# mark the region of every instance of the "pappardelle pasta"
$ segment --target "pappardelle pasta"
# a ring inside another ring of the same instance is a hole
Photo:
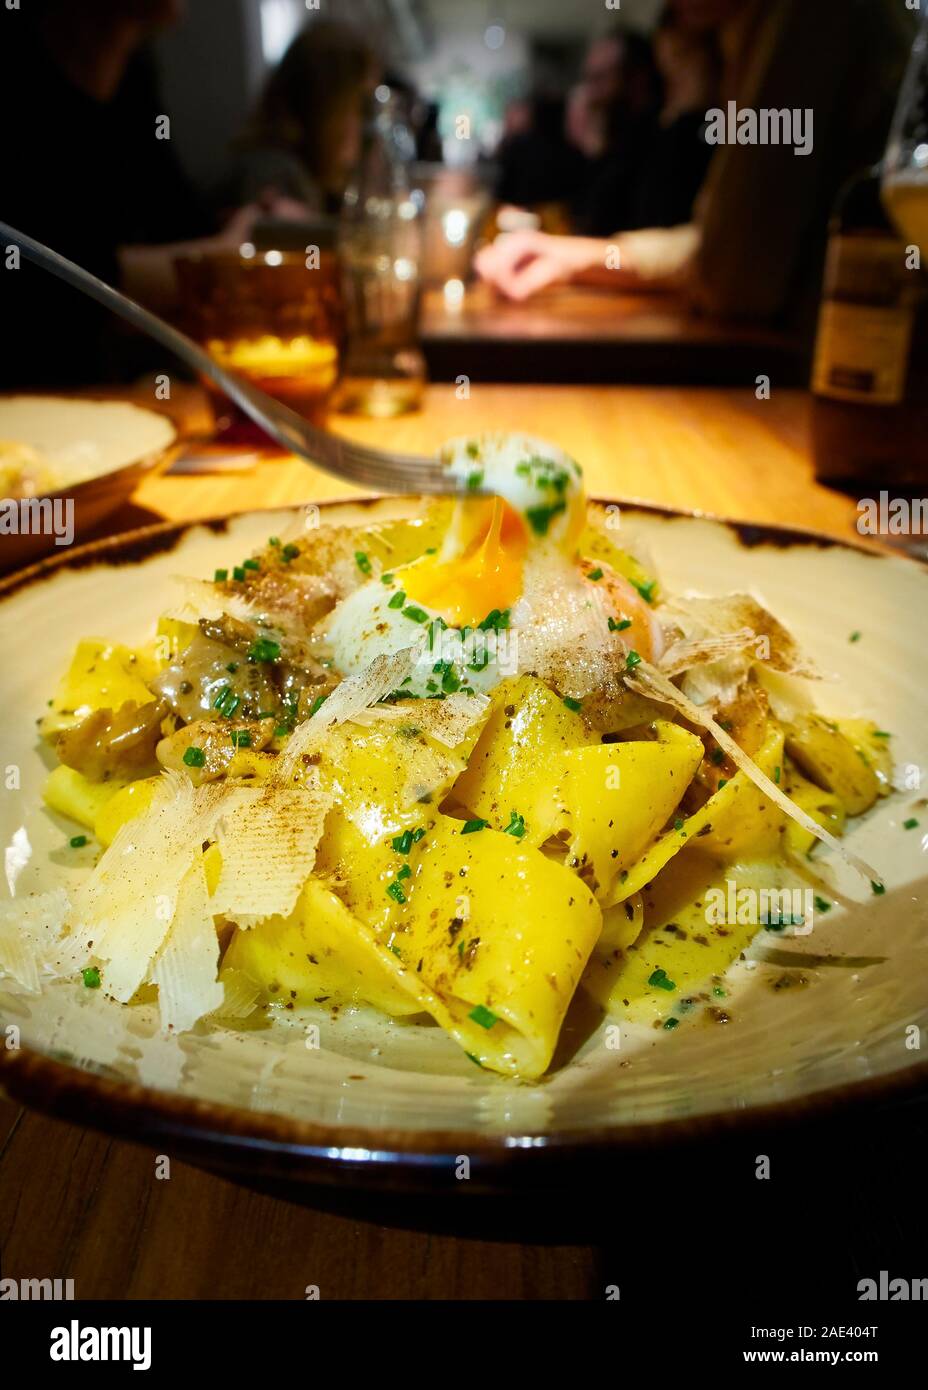
[[[434,1021],[481,1067],[529,1080],[550,1070],[566,1015],[574,999],[669,1030],[724,994],[724,970],[759,930],[802,930],[808,915],[791,909],[822,882],[816,844],[840,853],[844,825],[892,789],[886,733],[863,720],[830,721],[794,693],[814,676],[787,630],[752,597],[665,594],[646,557],[632,552],[608,508],[586,503],[579,466],[558,449],[523,434],[452,440],[442,457],[474,496],[419,502],[405,519],[302,529],[202,579],[185,580],[150,639],[132,649],[92,637],[81,640],[40,725],[59,760],[44,790],[48,805],[92,832],[102,851],[74,891],[23,905],[23,948],[126,1005],[157,1002],[164,1030],[238,1025],[278,1010],[371,1008],[400,1021]],[[876,871],[849,855],[871,892],[882,888]]]

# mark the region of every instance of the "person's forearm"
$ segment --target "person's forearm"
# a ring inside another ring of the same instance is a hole
[[[576,271],[571,277],[573,282],[625,292],[653,292],[668,291],[678,288],[688,275],[699,245],[699,233],[695,226],[688,224],[677,228],[655,229],[618,233],[610,239],[590,244],[589,263]]]

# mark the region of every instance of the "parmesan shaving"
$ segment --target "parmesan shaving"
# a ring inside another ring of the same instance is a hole
[[[165,617],[181,621],[196,622],[202,619],[217,621],[227,615],[247,622],[253,622],[256,615],[253,606],[241,595],[224,593],[218,585],[211,581],[178,576],[173,576],[174,581],[182,587],[182,595],[178,601],[165,610]]]
[[[766,776],[722,727],[702,708],[692,703],[662,672],[643,661],[633,671],[625,674],[624,679],[629,688],[648,698],[670,704],[694,724],[708,730],[746,776],[788,816],[824,843],[871,884],[882,886],[882,877],[863,860],[843,847],[840,841],[791,800],[771,779]]]
[[[742,651],[756,640],[756,635],[752,629],[744,628],[735,633],[712,637],[681,639],[675,642],[665,651],[658,664],[661,671],[669,677],[678,675],[696,665],[715,662]]]
[[[213,1017],[217,1020],[227,1021],[245,1018],[253,1012],[258,1003],[262,993],[261,986],[244,971],[231,967],[225,967],[220,974],[220,981],[223,991],[222,1003],[213,1011]]]
[[[61,887],[50,892],[19,898],[0,906],[0,971],[14,979],[22,988],[31,993],[39,992],[39,970],[57,974],[62,956],[61,939],[69,907],[68,896]]]
[[[151,971],[150,980],[158,986],[161,1027],[165,1031],[182,1032],[192,1028],[199,1019],[219,1006],[225,993],[217,978],[219,945],[213,921],[203,864],[201,856],[186,873],[178,888],[175,912],[168,937]]]
[[[328,697],[315,714],[298,725],[279,758],[279,770],[275,769],[275,780],[290,781],[298,769],[304,756],[317,748],[325,731],[332,726],[351,720],[398,688],[411,673],[420,652],[416,647],[409,647],[395,653],[378,655],[365,671],[342,681]]]
[[[690,666],[715,661],[725,656],[753,649],[752,660],[779,671],[811,677],[817,674],[805,659],[790,632],[757,600],[748,594],[734,593],[717,597],[691,595],[672,598],[661,605],[659,616],[664,624],[675,630],[680,638],[671,644],[660,663],[660,669],[668,676],[676,675]]]
[[[179,887],[205,840],[209,838],[228,799],[229,790],[220,784],[207,784],[195,790],[187,778],[178,773],[166,773],[148,810],[123,825],[87,880],[75,894],[72,927],[93,942],[94,955],[108,962],[105,972],[106,992],[125,1004],[147,978],[150,965],[165,940],[174,917]]]
[[[239,790],[240,802],[220,821],[218,841],[223,865],[211,906],[212,912],[226,915],[243,928],[250,928],[272,915],[287,916],[292,911],[301,890],[314,865],[317,847],[331,799],[311,780],[298,787],[273,785]]]
[[[0,920],[0,974],[8,975],[14,980],[28,993],[40,993],[37,955],[32,943],[21,934],[20,923],[12,919],[11,915],[5,920]]]

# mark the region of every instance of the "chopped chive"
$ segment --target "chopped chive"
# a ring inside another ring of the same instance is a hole
[[[274,662],[279,658],[281,650],[280,644],[272,639],[261,637],[252,644],[247,654],[249,660],[255,662]]]
[[[402,888],[401,884],[398,880],[394,880],[387,886],[386,893],[399,904],[405,904],[407,900]]]
[[[478,631],[498,631],[508,629],[510,624],[510,610],[493,609],[478,625]]]
[[[882,730],[873,730],[873,737],[883,739],[887,739],[893,736],[890,732]]]
[[[728,779],[720,778],[717,785],[717,789],[720,790],[728,784]]]
[[[775,784],[779,785],[781,778],[781,767],[777,765],[774,770],[773,780]]]
[[[724,760],[724,753],[722,749],[718,748],[711,753],[711,760],[713,764],[720,765]]]
[[[279,538],[275,536],[271,536],[268,541],[268,545],[275,548],[280,548],[281,544]]]
[[[233,579],[238,582],[243,582],[246,576],[244,568],[240,566],[233,567]]]
[[[292,728],[286,724],[279,724],[275,726],[273,737],[278,738],[287,736],[292,732]]]
[[[816,894],[813,900],[815,910],[823,914],[829,911],[832,906],[831,902]]]
[[[397,881],[400,881],[411,876],[412,871],[409,865],[405,864],[400,869],[396,876]]]
[[[407,605],[403,610],[403,616],[417,623],[423,623],[429,620],[429,614],[423,609],[415,605]],[[390,606],[394,606],[391,601]]]
[[[715,986],[712,991],[713,995],[717,997],[726,997],[726,992],[723,988],[719,986]]]
[[[394,582],[395,576],[391,573],[385,573],[381,575],[381,583],[388,585]]]
[[[237,671],[238,667],[238,663],[232,662],[227,664],[225,668],[229,673],[233,674]]]
[[[460,832],[462,835],[474,833],[480,831],[488,827],[489,823],[487,820],[480,818],[475,818],[465,822]]]
[[[190,767],[200,767],[204,766],[206,760],[204,750],[198,747],[191,746],[185,750],[182,760],[184,764]]]
[[[400,590],[395,593],[390,599],[387,606],[391,609],[399,609],[403,607],[406,599],[406,595],[404,591]]]
[[[682,831],[684,828],[684,820],[678,817],[674,821],[674,830],[678,832]]]
[[[582,706],[582,701],[574,697],[564,696],[562,703],[571,711],[576,712],[580,710]]]
[[[630,650],[626,656],[626,670],[632,670],[639,665],[642,659],[640,655],[634,650]]]
[[[250,558],[243,561],[243,567],[245,570],[256,571],[260,570],[260,562],[256,559]]]
[[[873,894],[878,896],[885,894],[885,885],[876,881],[871,881],[871,886]]]
[[[391,844],[394,851],[404,855],[408,854],[413,843],[413,830],[407,829],[400,835],[391,839]]]
[[[597,582],[603,578],[603,569],[598,567],[588,573],[587,578],[592,581]]]
[[[231,718],[241,703],[240,697],[233,691],[231,686],[225,685],[219,692],[213,702],[213,707],[218,710],[220,714],[227,718]]]
[[[510,816],[510,822],[504,829],[503,833],[509,834],[516,838],[522,838],[525,833],[525,824],[524,817],[512,809]]]
[[[315,697],[310,708],[309,718],[313,717],[318,711],[328,698],[327,693],[319,696]]]
[[[608,622],[609,631],[618,632],[626,630],[632,626],[632,621],[628,618],[617,621],[609,615]]]
[[[356,550],[354,558],[360,571],[365,574],[370,574],[371,570],[371,562],[369,556],[364,552]]]
[[[300,552],[299,545],[292,543],[288,543],[283,548],[281,554],[284,561],[288,563],[299,556]]]
[[[101,984],[101,977],[98,967],[87,967],[81,970],[82,977],[85,987],[93,989],[99,988]]]
[[[89,843],[88,836],[81,834],[70,837],[69,846],[73,849],[85,847]]]
[[[855,630],[850,634],[848,639],[850,643],[855,643],[859,641],[862,635],[859,630]]]
[[[553,504],[546,506],[540,506],[527,509],[525,513],[526,518],[535,533],[541,536],[547,535],[552,519],[566,510],[566,503],[561,500]]]
[[[228,568],[217,568],[214,573],[214,582],[225,582],[228,578]]]
[[[483,470],[476,470],[468,474],[466,481],[467,488],[474,490],[480,488],[484,480],[485,475]]]
[[[666,1030],[670,1030],[674,1029],[678,1026],[679,1020],[673,1017],[669,1017],[664,1023],[662,1027]]]
[[[663,968],[656,968],[649,977],[647,983],[652,986],[668,991],[672,991],[676,989],[676,984],[666,974]]]
[[[234,746],[241,748],[251,747],[252,743],[251,734],[249,730],[233,730],[231,733],[231,739]]]
[[[653,601],[654,594],[656,587],[656,580],[651,580],[643,583],[632,581],[633,585],[646,603],[651,604]]]
[[[490,1030],[498,1021],[498,1017],[489,1009],[483,1005],[479,1004],[471,1010],[468,1017],[473,1021],[485,1029]]]
[[[919,823],[918,819],[914,817],[909,817],[903,823],[903,829],[910,830],[918,827]]]

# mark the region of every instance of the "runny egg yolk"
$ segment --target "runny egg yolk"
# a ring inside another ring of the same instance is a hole
[[[410,599],[439,614],[451,628],[476,627],[494,610],[509,610],[522,593],[524,560],[528,542],[525,524],[519,514],[505,499],[498,497],[469,499],[460,503],[445,546],[439,554],[423,558],[395,572],[396,582]]]

